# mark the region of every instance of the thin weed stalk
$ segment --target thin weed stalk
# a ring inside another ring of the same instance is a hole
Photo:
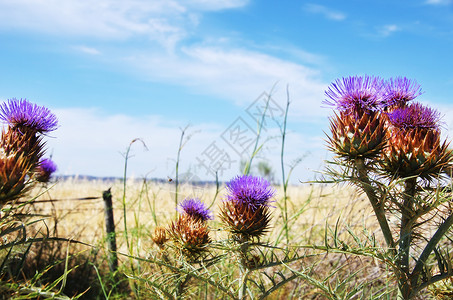
[[[287,194],[287,190],[289,179],[290,178],[286,179],[284,158],[285,146],[286,133],[287,123],[287,119],[290,102],[289,91],[287,86],[287,99],[284,118],[283,123],[283,128],[281,128],[281,152],[280,157],[282,177],[283,197],[283,221],[286,240],[286,245],[289,246],[289,238],[288,217],[288,212],[287,201],[288,199]]]
[[[184,141],[184,137],[188,128],[190,128],[188,124],[185,128],[181,129],[181,132],[177,155],[175,166],[175,200],[174,198],[175,206],[175,218],[177,215],[176,209],[178,204],[179,186],[179,169],[180,159],[181,153],[183,148],[190,138],[192,136],[188,136]]]
[[[263,145],[259,146],[258,146],[262,131],[265,121],[267,111],[269,108],[269,106],[271,99],[272,94],[275,87],[275,83],[269,94],[260,120],[257,125],[257,133],[253,150],[251,154],[250,158],[247,162],[244,168],[243,174],[245,175],[249,175],[251,170],[252,163],[254,158],[259,152],[261,149]]]

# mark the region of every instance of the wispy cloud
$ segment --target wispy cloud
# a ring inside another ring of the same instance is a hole
[[[51,109],[59,118],[60,128],[52,134],[56,138],[48,139],[48,148],[58,166],[60,174],[71,175],[115,176],[120,177],[123,173],[125,151],[133,139],[139,138],[147,146],[146,149],[140,141],[131,147],[131,157],[128,161],[128,176],[142,177],[142,176],[163,178],[167,176],[173,177],[175,173],[175,161],[181,130],[172,122],[176,121],[152,115],[140,118],[121,114],[111,115],[106,115],[99,109],[65,108],[66,109]],[[220,143],[220,135],[228,128],[212,123],[205,123],[189,127],[186,136],[192,136],[185,145],[182,153],[183,157],[179,169],[181,173],[190,171],[195,173],[198,178],[213,180],[214,177],[201,168],[197,160],[210,144],[214,142]],[[307,172],[307,168],[318,169],[323,159],[321,151],[315,151],[323,142],[303,133],[308,131],[289,132],[287,138],[287,149],[285,157],[289,163],[309,151],[312,152],[309,162],[303,162],[301,166],[294,171],[293,176],[295,181],[308,179],[314,176],[313,172]],[[240,156],[226,145],[224,149],[234,163],[225,168],[219,175],[221,180],[227,180],[236,175],[239,169]],[[279,139],[268,140],[263,148],[276,170],[279,164]],[[278,127],[268,134],[278,136],[279,132]]]
[[[453,1],[451,0],[427,0],[425,3],[429,5],[449,5],[453,4]]]
[[[314,67],[310,67],[273,56],[232,46],[225,42],[210,41],[204,37],[196,44],[188,42],[199,21],[205,11],[239,8],[247,5],[249,0],[188,0],[184,1],[166,0],[138,0],[124,1],[102,0],[91,2],[72,0],[61,1],[57,0],[17,0],[15,1],[0,1],[0,28],[10,27],[27,31],[38,31],[49,34],[61,34],[67,37],[73,35],[96,38],[98,42],[109,42],[109,52],[102,53],[105,60],[129,70],[133,68],[141,72],[143,76],[153,81],[167,82],[194,89],[198,93],[218,96],[239,103],[252,100],[264,90],[269,89],[277,82],[281,82],[283,86],[289,84],[294,94],[298,94],[304,103],[297,111],[314,116],[320,115],[319,102],[326,84],[319,79],[319,71]],[[336,20],[344,19],[344,15],[311,3],[306,8]],[[83,45],[76,49],[91,55],[101,54],[98,49]],[[138,47],[133,43],[126,43],[129,39],[140,42]],[[164,47],[154,47],[154,42],[158,43]],[[144,36],[153,43],[145,42]],[[280,91],[285,95],[284,88]]]
[[[379,36],[383,37],[387,37],[396,32],[401,30],[402,29],[398,26],[394,24],[389,24],[378,28],[378,32]]]
[[[102,53],[98,49],[90,47],[84,46],[75,46],[74,49],[83,53],[91,55],[99,55]]]
[[[73,35],[100,38],[105,40],[130,38],[136,36],[143,36],[169,47],[188,35],[188,31],[197,26],[201,12],[236,8],[246,6],[249,0],[193,0],[187,1],[165,0],[155,0],[151,1],[143,0],[120,1],[100,0],[92,2],[73,0],[60,1],[56,0],[18,0],[16,1],[0,1],[0,28],[31,31],[52,34],[69,36]]]
[[[237,8],[246,6],[250,1],[248,0],[190,0],[188,1],[184,1],[185,4],[191,7],[195,7],[200,10],[209,10],[216,11],[220,10]]]
[[[303,9],[308,12],[311,13],[315,14],[319,14],[323,16],[328,19],[336,21],[341,21],[346,19],[346,15],[344,13],[336,11],[324,6],[316,4],[310,3],[305,5],[304,5]]]
[[[320,72],[316,69],[265,54],[244,49],[194,45],[183,47],[179,55],[171,55],[160,53],[143,53],[138,52],[128,57],[127,62],[151,80],[156,81],[164,81],[185,86],[200,93],[209,94],[241,104],[251,102],[265,90],[270,90],[275,83],[281,83],[275,92],[278,99],[286,100],[286,91],[284,87],[288,84],[293,95],[297,95],[298,98],[294,105],[292,112],[310,117],[318,117],[326,113],[320,107],[326,83],[320,79]]]

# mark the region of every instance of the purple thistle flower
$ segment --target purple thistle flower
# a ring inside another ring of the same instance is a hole
[[[41,182],[48,182],[53,173],[57,170],[57,166],[51,159],[45,158],[39,161],[36,173],[37,173],[37,180]]]
[[[357,113],[364,110],[367,111],[374,111],[379,110],[382,105],[383,80],[379,77],[365,76],[350,76],[350,77],[339,79],[332,83],[325,92],[325,94],[330,100],[327,99],[323,102],[329,105],[334,106],[339,110],[348,113]]]
[[[49,132],[55,130],[57,127],[58,121],[56,117],[48,108],[31,103],[24,99],[18,100],[15,97],[0,105],[0,119],[12,127],[25,127],[41,133]]]
[[[246,205],[254,209],[256,209],[261,206],[269,206],[270,198],[272,198],[276,192],[274,188],[270,185],[268,181],[260,177],[256,177],[248,175],[242,175],[234,178],[226,184],[227,193],[227,200],[230,201],[235,202]]]
[[[213,218],[209,209],[205,207],[204,203],[199,200],[201,199],[195,198],[187,198],[179,204],[179,209],[177,210],[181,213],[186,214],[198,220],[206,221]]]
[[[53,174],[51,173],[53,173],[57,170],[57,166],[56,165],[52,160],[48,158],[45,158],[41,160],[39,164],[39,167],[47,173]]]
[[[410,105],[401,108],[397,108],[393,111],[388,114],[390,123],[394,126],[400,129],[416,128],[437,129],[439,128],[439,122],[441,118],[440,114],[437,110],[424,106],[417,102]]]
[[[405,77],[396,77],[395,79],[391,78],[385,84],[385,89],[384,102],[386,106],[403,105],[407,102],[413,100],[418,96],[422,94],[421,88],[419,84],[415,80],[411,80]]]

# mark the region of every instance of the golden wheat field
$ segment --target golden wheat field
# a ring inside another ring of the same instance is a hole
[[[61,260],[66,259],[64,253],[93,253],[93,249],[97,249],[95,255],[91,254],[86,259],[92,262],[97,260],[106,268],[106,239],[103,192],[110,189],[112,195],[119,263],[120,267],[128,261],[128,247],[125,241],[125,219],[133,256],[147,259],[155,253],[157,247],[153,243],[151,237],[153,230],[158,226],[166,226],[176,217],[175,200],[175,182],[156,182],[137,179],[105,181],[72,178],[56,181],[44,187],[34,189],[29,194],[37,197],[32,205],[32,210],[40,221],[35,224],[36,230],[54,236],[77,241],[76,243],[58,243],[59,254],[55,257]],[[355,243],[352,233],[362,240],[376,239],[378,248],[385,245],[372,209],[365,196],[357,193],[353,187],[343,185],[301,184],[289,185],[287,191],[287,209],[290,222],[289,239],[291,247],[298,248],[311,245],[323,245],[327,242],[331,244],[333,232],[346,243]],[[368,282],[373,286],[389,288],[392,282],[389,278],[390,274],[383,263],[373,257],[323,252],[302,260],[298,264],[310,266],[310,274],[317,279],[332,276],[333,281],[356,274],[347,280],[348,285],[364,284]],[[203,185],[184,183],[179,186],[177,202],[189,197],[198,197],[214,212],[214,220],[210,222],[210,235],[212,240],[223,240],[226,235],[217,215],[225,190],[221,184],[218,188],[213,184]],[[295,280],[267,299],[326,299],[319,290],[308,282]],[[278,247],[286,244],[282,235],[283,189],[275,185],[277,192],[273,202],[271,227],[264,240],[271,243],[279,239]],[[142,277],[152,278],[154,269],[150,267],[141,269]],[[433,299],[427,291],[419,299]],[[205,299],[217,298],[206,291]],[[76,289],[74,293],[83,291],[84,286]],[[126,298],[135,298],[131,293]],[[93,289],[88,282],[88,290]],[[113,299],[123,299],[123,295]],[[87,297],[81,299],[90,299],[89,292]],[[313,253],[308,249],[306,253]],[[336,270],[333,277],[332,270]],[[354,299],[361,298],[357,295]]]
[[[103,191],[111,188],[116,228],[120,233],[124,228],[123,201],[124,184],[121,180],[115,181],[91,180],[73,178],[56,182],[45,188],[36,189],[30,194],[38,196],[34,204],[34,209],[39,213],[50,215],[46,222],[52,228],[56,219],[58,235],[63,237],[77,239],[87,243],[95,243],[103,238],[105,233],[104,206],[102,195]],[[291,226],[292,242],[298,244],[305,244],[315,241],[320,232],[324,231],[326,224],[334,226],[338,220],[342,223],[348,224],[352,228],[365,228],[379,235],[372,210],[365,198],[355,193],[354,189],[346,186],[334,187],[330,186],[306,184],[288,186],[288,215],[299,214]],[[164,225],[172,220],[176,214],[175,203],[175,187],[173,182],[163,183],[151,182],[135,179],[126,181],[126,191],[125,195],[128,227],[141,227],[145,230],[151,231],[156,225]],[[223,195],[223,187],[220,186],[217,197],[215,185],[186,184],[181,185],[178,195],[178,202],[188,197],[197,197],[210,206],[215,215]],[[276,186],[277,192],[275,199],[272,217],[273,225],[269,234],[269,240],[278,230],[277,225],[281,216],[281,200],[283,193],[280,187]],[[214,217],[213,226],[220,226]],[[83,199],[92,197],[97,199]]]

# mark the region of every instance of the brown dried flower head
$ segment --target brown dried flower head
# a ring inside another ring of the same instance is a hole
[[[158,247],[162,249],[167,241],[168,241],[167,230],[163,227],[159,226],[155,228],[153,233],[151,236],[151,237],[153,241]]]

